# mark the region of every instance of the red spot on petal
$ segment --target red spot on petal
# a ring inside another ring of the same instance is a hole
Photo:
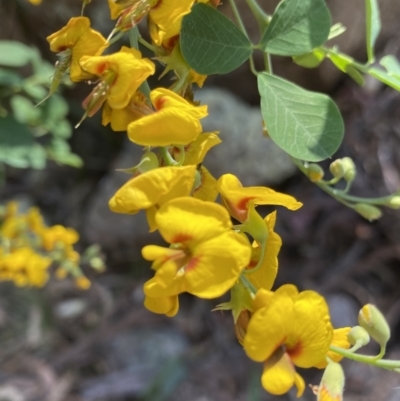
[[[96,73],[98,75],[102,75],[106,69],[107,68],[107,64],[108,63],[105,62],[101,63],[97,66]]]
[[[296,358],[296,357],[300,356],[303,350],[303,345],[301,341],[298,341],[294,346],[288,347],[286,351],[288,355],[292,358]]]
[[[199,257],[192,257],[189,262],[186,264],[185,269],[185,273],[189,272],[195,268],[197,266],[200,259]]]
[[[243,198],[239,201],[237,205],[236,204],[237,209],[243,210],[247,210],[247,205],[249,201],[255,198],[256,197],[246,197],[248,198]]]
[[[160,110],[163,106],[166,101],[166,98],[162,97],[158,99],[157,99],[155,103],[154,104],[154,108],[155,106],[156,110]]]
[[[68,49],[68,47],[64,45],[65,46],[61,46],[57,48],[57,52],[62,52]]]
[[[184,243],[188,241],[193,239],[192,236],[185,234],[178,234],[172,239],[171,243]]]

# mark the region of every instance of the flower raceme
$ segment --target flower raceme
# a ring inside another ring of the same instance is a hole
[[[221,296],[233,286],[248,263],[251,255],[251,248],[248,242],[239,234],[232,231],[232,224],[228,213],[223,207],[217,204],[188,197],[183,197],[172,200],[161,207],[156,214],[155,218],[160,234],[172,246],[168,248],[152,245],[145,246],[141,252],[145,259],[153,262],[152,267],[156,272],[154,277],[145,283],[144,290],[146,296],[151,298],[172,297],[187,292],[202,298],[215,298]]]

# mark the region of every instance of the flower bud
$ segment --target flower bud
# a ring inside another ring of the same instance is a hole
[[[371,221],[379,219],[382,215],[382,213],[380,209],[372,205],[362,203],[358,203],[353,206],[355,211],[368,220]]]
[[[393,209],[399,209],[400,207],[400,196],[397,195],[390,198],[386,205],[387,206]]]
[[[366,304],[360,311],[358,317],[358,322],[381,347],[385,347],[387,342],[390,338],[390,328],[385,318],[381,312],[377,308],[377,307],[371,304]]]
[[[352,159],[348,157],[345,157],[341,159],[342,161],[342,166],[344,170],[344,173],[343,178],[348,182],[349,182],[353,181],[356,175],[356,168],[354,163]]]
[[[138,163],[137,169],[142,173],[144,173],[151,170],[159,167],[158,157],[157,156],[154,152],[148,151],[143,155],[139,164]]]
[[[357,344],[361,346],[364,346],[370,342],[370,337],[368,333],[363,327],[359,326],[354,326],[350,331],[347,336],[348,340],[351,345],[353,345]]]
[[[312,163],[312,164],[309,165],[307,169],[307,175],[312,182],[316,182],[320,181],[323,177],[324,176],[324,172],[322,168],[317,164]]]
[[[329,169],[331,173],[334,177],[339,179],[343,177],[345,172],[342,161],[342,159],[338,159],[333,162],[330,165]]]
[[[345,381],[345,378],[343,370],[340,364],[335,362],[329,362],[326,368],[322,377],[317,396],[317,401],[324,401],[328,400],[343,401],[343,393]]]

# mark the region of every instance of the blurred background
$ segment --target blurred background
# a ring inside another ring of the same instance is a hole
[[[93,243],[101,245],[107,268],[103,275],[87,270],[93,286],[87,291],[78,290],[72,281],[51,279],[44,289],[18,288],[9,283],[0,282],[0,401],[287,401],[296,399],[294,391],[282,397],[269,396],[260,387],[261,365],[248,360],[235,338],[231,314],[211,311],[221,300],[205,301],[183,294],[179,314],[173,319],[152,314],[143,307],[142,285],[151,275],[148,264],[141,260],[140,251],[143,245],[161,241],[157,235],[149,234],[144,214],[132,216],[112,214],[108,209],[108,199],[129,177],[115,169],[131,167],[139,161],[141,149],[128,142],[125,135],[102,126],[99,113],[72,130],[83,114],[81,103],[90,91],[86,84],[64,86],[40,109],[32,107],[45,95],[56,57],[50,52],[45,38],[66,24],[69,18],[80,14],[81,0],[45,0],[37,7],[24,0],[0,0],[0,125],[1,203],[16,199],[23,208],[39,205],[49,225],[60,224],[75,228],[80,234],[79,250]],[[210,115],[203,124],[205,131],[220,130],[223,144],[211,150],[204,163],[216,177],[228,171],[234,173],[247,185],[267,185],[294,196],[305,205],[296,213],[279,208],[276,229],[283,239],[277,285],[294,282],[299,288],[319,291],[327,298],[335,327],[355,325],[359,308],[366,303],[374,303],[384,312],[393,330],[386,357],[400,360],[400,212],[386,208],[382,218],[371,224],[324,193],[299,173],[286,156],[262,135],[256,80],[246,64],[230,75],[209,77],[203,89],[197,90],[196,97],[209,105]],[[273,58],[274,72],[307,88],[330,94],[338,104],[345,119],[346,133],[343,145],[335,157],[353,157],[358,172],[352,192],[360,196],[383,196],[400,189],[400,94],[369,77],[362,88],[337,71],[326,60],[317,70],[306,70],[282,58]],[[396,401],[400,399],[400,375],[347,361],[344,365],[347,377],[345,397],[346,401]],[[341,50],[362,61],[366,60],[364,40],[364,0],[330,0],[333,22],[342,22],[348,30],[336,40]],[[377,55],[400,55],[400,6],[396,0],[380,2],[383,29],[377,43]],[[106,0],[94,0],[86,10],[93,27],[107,36],[113,27]],[[256,25],[243,0],[237,0],[251,35],[257,38]],[[319,384],[321,371],[302,371],[308,384]],[[264,0],[266,10],[272,12],[278,1]],[[301,400],[315,400],[308,388]],[[228,5],[222,4],[221,10],[231,17]],[[364,352],[378,353],[373,343]],[[21,140],[15,145],[11,132]]]

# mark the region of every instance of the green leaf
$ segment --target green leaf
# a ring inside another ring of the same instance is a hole
[[[392,55],[387,55],[380,60],[380,64],[387,70],[388,74],[395,77],[400,79],[400,64],[396,57]]]
[[[71,153],[70,149],[70,145],[64,140],[60,138],[53,138],[50,145],[47,149],[48,154],[51,159],[60,164],[67,165],[74,167],[79,168],[83,166],[83,162],[81,158],[77,155],[73,153]]]
[[[182,54],[184,58],[191,68],[200,74],[208,75],[215,74],[225,74],[234,70],[247,60],[252,53],[252,45],[248,39],[231,21],[218,11],[212,7],[202,3],[199,3],[193,6],[191,13],[187,15],[183,18],[180,39],[180,43]]]
[[[327,7],[324,0],[283,0],[278,6],[267,29],[262,37],[260,45],[262,50],[269,53],[284,56],[292,56],[301,55],[310,52],[315,48],[323,44],[328,38],[330,30],[331,20],[329,9]]]
[[[370,68],[368,71],[369,75],[370,75],[387,85],[397,90],[398,91],[400,91],[400,78],[392,75],[390,75],[386,72],[377,68]]]
[[[306,68],[314,68],[318,67],[325,58],[326,54],[324,50],[320,48],[315,48],[312,52],[298,56],[294,56],[293,59],[294,62],[299,65]]]
[[[291,156],[302,160],[316,162],[331,157],[341,144],[344,132],[344,124],[340,113],[335,103],[328,96],[313,92],[307,91],[290,82],[276,76],[265,73],[258,75],[258,85],[261,98],[261,109],[266,128],[270,136],[275,143]]]
[[[22,82],[22,78],[16,72],[6,69],[0,68],[0,86],[11,87],[18,87],[20,86]]]
[[[355,82],[361,86],[364,84],[364,80],[363,76],[354,66],[354,59],[351,57],[341,53],[336,53],[338,54],[330,53],[329,58],[336,67],[343,72],[349,75]]]
[[[46,155],[40,145],[36,143],[31,133],[26,125],[20,123],[11,116],[8,116],[4,118],[0,118],[0,161],[13,167],[22,168],[26,168],[31,167],[39,169],[45,167]]]
[[[370,63],[374,62],[375,58],[374,53],[374,47],[375,43],[380,31],[381,27],[380,15],[379,8],[377,0],[365,0],[366,14],[366,40],[368,59]]]
[[[29,99],[24,96],[20,95],[15,95],[11,97],[10,102],[11,108],[13,112],[14,116],[18,122],[25,124],[37,124],[40,120],[41,114],[41,110],[35,107],[33,103]]]
[[[0,43],[0,65],[11,67],[22,67],[30,62],[33,54],[31,48],[17,41],[1,40]]]

